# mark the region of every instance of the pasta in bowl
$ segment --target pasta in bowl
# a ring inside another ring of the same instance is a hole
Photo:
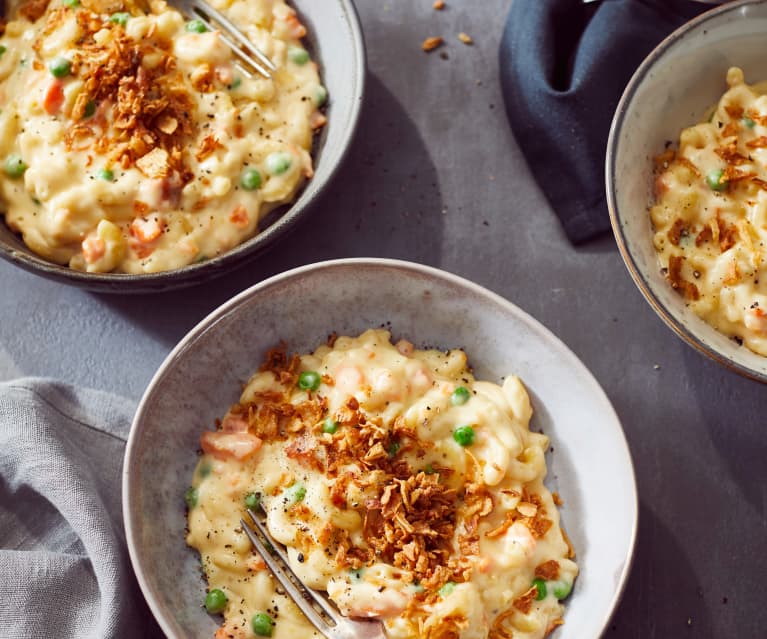
[[[676,30],[645,59],[630,81],[616,109],[608,141],[606,163],[606,196],[614,234],[622,257],[634,281],[654,311],[684,341],[729,369],[761,381],[767,381],[767,359],[759,353],[761,338],[746,323],[756,326],[760,318],[751,307],[761,296],[758,256],[761,228],[757,203],[760,199],[759,174],[754,170],[763,152],[754,146],[762,125],[742,117],[761,103],[752,89],[736,80],[730,89],[725,81],[729,68],[741,69],[745,78],[758,82],[765,77],[763,41],[767,30],[767,2],[741,0],[707,12]],[[736,95],[744,114],[726,108]]]
[[[559,524],[558,499],[543,484],[548,436],[528,430],[533,408],[521,380],[511,375],[500,385],[474,379],[463,351],[418,350],[404,339],[392,345],[388,330],[369,330],[357,337],[334,337],[309,355],[288,357],[284,348],[272,350],[216,430],[202,433],[202,453],[186,496],[189,513],[187,542],[199,551],[209,586],[206,602],[209,612],[223,612],[225,620],[215,637],[249,637],[267,628],[270,637],[320,636],[286,596],[278,593],[261,557],[252,550],[239,521],[246,507],[260,503],[273,538],[286,545],[292,569],[307,586],[325,591],[345,616],[382,619],[388,638],[451,637],[462,639],[541,638],[563,623],[561,601],[570,594],[577,571],[573,550]]]
[[[346,0],[336,0],[340,10],[321,15],[315,7],[290,6],[281,0],[221,0],[213,5],[240,25],[248,37],[271,58],[277,68],[268,79],[241,65],[221,36],[198,20],[189,20],[161,0],[144,5],[105,0],[35,2],[28,0],[9,6],[9,20],[0,39],[0,89],[8,98],[0,115],[0,207],[6,223],[0,231],[4,257],[50,277],[105,290],[149,290],[198,281],[219,274],[250,257],[289,228],[331,178],[350,141],[359,113],[365,57],[354,11]],[[344,63],[320,74],[318,60],[328,50],[328,64],[341,57]],[[323,49],[324,39],[333,40],[333,48]]]
[[[746,85],[741,68],[733,67],[727,73],[728,88],[706,121],[681,131],[679,147],[671,146],[656,159],[658,174],[656,181],[657,200],[650,213],[655,231],[654,243],[669,283],[684,297],[694,312],[726,335],[760,355],[767,356],[767,264],[763,263],[763,247],[767,238],[767,138],[764,134],[767,121],[767,98],[758,87]]]
[[[423,622],[441,606],[464,607],[480,633],[487,632],[500,613],[483,611],[483,597],[473,586],[483,583],[489,603],[498,597],[514,617],[498,621],[506,630],[514,620],[529,632],[545,632],[562,614],[560,598],[567,599],[562,624],[550,636],[567,639],[597,636],[604,630],[628,575],[636,530],[637,507],[632,465],[618,419],[593,378],[571,352],[535,321],[504,300],[467,281],[428,267],[394,260],[350,259],[309,265],[271,278],[234,298],[197,326],[170,354],[147,389],[136,414],[126,451],[123,500],[128,546],[139,583],[161,627],[168,637],[210,639],[226,622],[252,637],[258,628],[303,636],[312,632],[281,598],[272,605],[270,579],[237,529],[243,509],[260,499],[273,513],[274,531],[289,544],[306,506],[309,531],[291,551],[295,565],[329,587],[333,576],[339,603],[350,611],[364,605],[369,589],[389,585],[390,612],[406,599]],[[368,534],[384,524],[376,515],[397,507],[395,494],[383,495],[386,482],[399,480],[409,496],[414,488],[428,490],[419,506],[402,517],[392,534],[421,521],[447,495],[450,508],[442,512],[442,533],[426,551],[445,553],[447,574],[437,569],[429,582],[429,563],[405,569],[410,550],[381,545],[382,565],[349,566],[371,548],[365,541],[365,501],[369,500]],[[370,486],[335,485],[337,479],[315,468],[301,441],[251,428],[248,416],[257,392],[261,411],[302,409],[303,434],[314,438],[325,456],[363,435],[379,439],[338,460],[349,473],[356,467],[383,481]],[[463,507],[486,491],[507,490],[512,476],[525,483],[528,495],[504,494],[486,515],[477,514],[479,555],[467,552],[477,583],[459,574],[461,552],[446,550],[451,528],[455,544],[473,519]],[[324,563],[310,544],[318,521],[334,517],[335,547]],[[440,406],[439,428],[397,430],[415,415],[434,413]],[[487,463],[489,486],[472,459],[508,465],[502,479]],[[282,340],[300,357],[279,360],[267,353]],[[390,614],[392,631],[407,636],[411,619]],[[509,576],[514,560],[519,573],[501,590],[493,574]],[[374,405],[366,394],[368,385],[390,398]],[[577,554],[573,565],[560,530],[565,529]],[[491,434],[503,443],[497,452],[484,446]],[[285,477],[267,480],[277,466],[284,467]],[[333,329],[348,338],[325,343]],[[340,504],[326,501],[333,485]],[[523,539],[517,553],[503,547]],[[260,362],[269,362],[264,372],[252,377]],[[239,574],[243,557],[253,572]],[[281,496],[289,513],[278,512]],[[226,612],[229,622],[208,611]],[[480,493],[465,496],[472,483]],[[208,572],[208,582],[201,577],[201,563]],[[451,463],[466,473],[449,472]],[[403,477],[387,472],[401,467]],[[363,430],[380,421],[381,429]],[[351,366],[339,371],[342,359]]]

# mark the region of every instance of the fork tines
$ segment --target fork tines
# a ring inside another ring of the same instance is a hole
[[[241,62],[267,78],[271,78],[271,72],[276,70],[276,66],[261,50],[256,47],[244,33],[226,17],[202,0],[174,0],[173,4],[184,11],[202,22],[209,30],[217,30],[221,32],[220,38],[228,46]],[[248,70],[240,66],[240,70],[249,77],[253,76]]]
[[[329,639],[386,639],[380,621],[351,619],[340,614],[331,602],[321,593],[305,586],[290,568],[285,552],[278,543],[274,541],[267,529],[265,524],[253,510],[246,509],[256,531],[243,519],[239,520],[243,529],[271,572],[289,596],[319,632]]]

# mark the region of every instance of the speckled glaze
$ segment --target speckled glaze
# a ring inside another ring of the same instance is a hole
[[[630,566],[637,526],[637,498],[633,468],[621,426],[607,397],[582,363],[546,328],[504,299],[472,283],[439,270],[407,262],[377,259],[348,259],[305,266],[268,279],[232,299],[200,323],[173,350],[154,377],[140,403],[129,438],[124,468],[123,501],[127,541],[139,583],[160,625],[170,638],[211,639],[217,624],[201,607],[205,591],[196,553],[185,546],[184,494],[197,459],[200,435],[238,399],[241,386],[257,368],[267,350],[283,338],[292,352],[306,352],[323,343],[331,332],[356,335],[371,327],[388,326],[395,338],[406,337],[420,347],[465,348],[478,378],[500,381],[503,375],[519,374],[530,392],[535,412],[531,427],[551,436],[554,452],[548,454],[548,486],[563,497],[562,521],[576,549],[581,572],[567,606],[565,625],[554,634],[560,639],[597,638],[604,629],[622,591]]]
[[[732,3],[708,12],[678,29],[659,45],[641,65],[626,88],[615,114],[608,142],[606,164],[606,193],[613,229],[623,258],[636,284],[657,314],[685,341],[714,360],[739,373],[767,383],[767,359],[748,350],[714,329],[686,307],[684,299],[673,290],[660,272],[660,265],[653,244],[653,234],[648,209],[653,197],[653,157],[659,154],[668,140],[678,141],[681,130],[702,119],[706,110],[717,102],[726,89],[725,78],[728,67],[737,66],[742,68],[749,83],[767,80],[767,0]]]
[[[94,291],[112,293],[143,293],[160,292],[201,283],[224,274],[254,258],[303,219],[337,171],[350,145],[357,126],[363,100],[366,66],[363,36],[352,0],[328,0],[320,3],[307,0],[290,0],[308,31],[308,47],[320,67],[321,78],[328,91],[327,123],[315,144],[315,174],[294,203],[285,210],[271,213],[262,223],[262,227],[269,224],[261,233],[221,256],[179,269],[153,274],[119,274],[115,273],[93,274],[73,270],[41,258],[26,247],[19,236],[13,233],[0,217],[0,257],[18,266],[41,276]],[[0,3],[0,16],[5,6]]]

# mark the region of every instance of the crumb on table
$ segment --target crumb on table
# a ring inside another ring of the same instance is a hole
[[[437,48],[443,44],[443,38],[438,36],[433,36],[425,39],[422,44],[422,48],[424,52],[429,52]]]

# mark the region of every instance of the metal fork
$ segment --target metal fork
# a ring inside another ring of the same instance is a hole
[[[248,37],[223,15],[202,0],[171,0],[171,4],[189,16],[199,20],[210,30],[217,30],[221,32],[220,38],[243,63],[267,78],[271,78],[271,72],[276,70],[274,63],[250,41]],[[240,63],[237,68],[249,78],[254,76],[245,68]]]
[[[244,519],[239,520],[243,529],[273,575],[308,619],[322,635],[328,639],[386,639],[382,623],[376,620],[351,619],[342,615],[325,595],[304,585],[290,568],[286,555],[278,543],[273,540],[265,525],[252,509],[246,509],[258,533],[253,530]],[[265,542],[272,547],[267,549]],[[279,560],[275,560],[274,554]]]

